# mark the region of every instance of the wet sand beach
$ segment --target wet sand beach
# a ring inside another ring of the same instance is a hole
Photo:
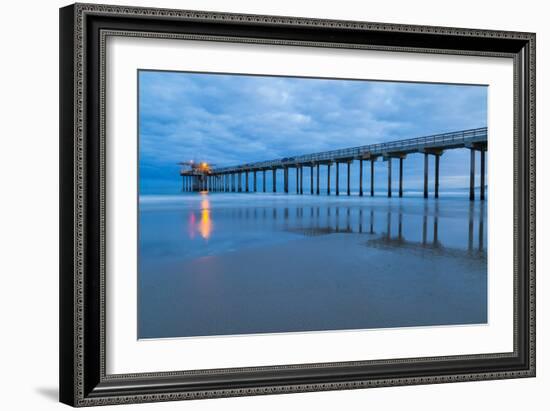
[[[458,198],[427,200],[420,198],[389,199],[381,197],[341,197],[217,193],[213,194],[145,197],[140,200],[139,322],[138,338],[153,338],[335,330],[438,325],[482,324],[487,322],[487,301],[486,212],[484,203]]]

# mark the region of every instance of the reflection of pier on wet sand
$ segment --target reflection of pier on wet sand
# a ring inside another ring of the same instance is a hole
[[[246,219],[258,219],[269,220],[282,223],[281,228],[285,231],[311,237],[323,236],[333,234],[367,234],[374,235],[365,244],[370,246],[392,248],[399,248],[433,250],[439,253],[453,253],[466,250],[468,253],[485,251],[485,211],[483,203],[476,205],[469,203],[467,241],[464,246],[452,248],[443,244],[440,237],[440,225],[439,206],[436,202],[434,210],[429,210],[426,205],[418,211],[423,211],[419,224],[409,222],[409,226],[413,228],[413,236],[410,231],[407,239],[404,234],[405,222],[411,219],[411,213],[406,213],[399,207],[385,211],[381,211],[375,207],[350,205],[279,207],[245,208],[232,209],[231,215],[239,220]],[[412,237],[418,238],[413,241]]]

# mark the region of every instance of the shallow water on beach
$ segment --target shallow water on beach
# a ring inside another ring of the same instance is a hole
[[[399,198],[346,196],[323,196],[252,193],[188,193],[179,195],[141,196],[140,202],[138,338],[152,338],[287,332],[487,323],[487,227],[486,204],[479,201],[471,202],[462,196],[426,200],[416,197]]]

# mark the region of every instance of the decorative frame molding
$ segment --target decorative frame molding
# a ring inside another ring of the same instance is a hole
[[[270,16],[85,4],[77,4],[60,9],[60,202],[61,206],[60,331],[60,401],[75,406],[84,406],[297,392],[527,377],[535,376],[535,34],[530,33]],[[358,49],[514,58],[514,352],[478,355],[260,367],[115,375],[105,374],[105,46],[107,36],[146,37]]]

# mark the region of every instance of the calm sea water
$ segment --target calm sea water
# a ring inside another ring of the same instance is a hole
[[[368,197],[243,193],[157,195],[141,196],[140,202],[138,338],[154,338],[417,326],[487,323],[487,229],[486,204],[479,201],[471,202],[463,195],[442,194],[442,199]]]

